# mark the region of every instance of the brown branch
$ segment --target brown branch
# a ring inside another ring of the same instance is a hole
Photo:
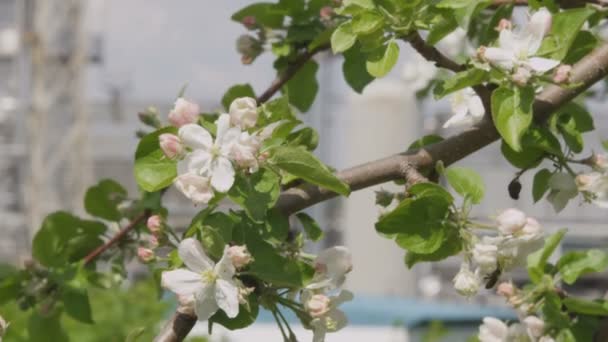
[[[424,40],[417,31],[414,31],[406,37],[405,40],[410,43],[412,47],[426,59],[430,61],[434,62],[437,67],[444,68],[456,72],[464,71],[466,67],[462,65],[457,63],[446,56],[433,46],[428,44]]]
[[[95,259],[104,252],[117,243],[126,236],[132,230],[140,223],[145,222],[150,214],[150,211],[145,211],[139,215],[135,218],[121,230],[111,239],[88,254],[84,259],[84,263],[85,265],[89,263]]]
[[[287,68],[281,73],[277,77],[271,84],[268,89],[261,94],[257,99],[258,105],[267,101],[287,83],[290,79],[294,77],[301,68],[317,53],[324,50],[328,49],[330,45],[323,45],[308,51],[304,53],[297,57],[295,61],[289,64]]]

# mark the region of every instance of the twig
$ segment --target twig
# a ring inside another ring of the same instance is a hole
[[[132,230],[139,224],[145,221],[150,216],[150,212],[146,210],[135,218],[121,230],[111,239],[88,254],[84,259],[84,263],[85,265],[89,263],[122,239]]]
[[[299,56],[294,62],[289,64],[287,68],[281,73],[277,77],[271,84],[266,91],[263,92],[257,99],[258,104],[266,102],[287,83],[290,79],[294,77],[297,72],[317,53],[324,50],[328,49],[330,45],[323,45],[311,50],[306,52]]]
[[[410,43],[412,47],[426,59],[435,63],[436,66],[442,68],[450,70],[456,72],[464,71],[466,67],[452,60],[446,56],[434,47],[428,44],[424,40],[417,31],[414,31],[405,38],[406,41]]]

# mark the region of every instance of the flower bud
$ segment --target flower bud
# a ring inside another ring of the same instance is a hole
[[[262,45],[260,41],[254,37],[249,35],[241,35],[237,40],[237,50],[243,57],[247,56],[252,60],[256,58],[262,51]]]
[[[305,307],[307,311],[313,318],[320,317],[327,313],[330,308],[330,299],[326,296],[322,294],[315,294],[305,303]]]
[[[169,133],[164,133],[159,136],[159,144],[161,149],[166,157],[170,159],[173,159],[180,156],[184,152],[184,148],[179,137],[173,134]]]
[[[599,154],[593,153],[593,154],[589,160],[589,164],[594,170],[602,172],[608,171],[608,159],[606,155],[604,154]]]
[[[527,68],[519,67],[516,71],[512,76],[512,81],[517,85],[521,87],[525,86],[529,83],[528,82],[532,75],[530,71]]]
[[[199,117],[200,109],[198,104],[188,101],[181,97],[176,100],[173,110],[169,114],[169,120],[172,125],[179,128],[187,124],[196,123]]]
[[[511,21],[507,19],[503,18],[502,18],[499,22],[496,28],[497,31],[508,30],[512,30],[513,26]]]
[[[238,289],[238,298],[239,304],[245,305],[246,303],[247,305],[247,299],[250,294],[254,292],[255,288],[256,287],[249,287],[239,286]]]
[[[541,226],[536,219],[529,217],[526,219],[526,223],[522,229],[521,232],[526,235],[536,236],[542,234],[542,228]]]
[[[257,106],[256,99],[249,97],[242,97],[236,99],[231,103],[229,108],[230,120],[233,125],[245,129],[255,126],[258,118]]]
[[[497,290],[497,294],[503,296],[507,298],[509,298],[513,296],[515,292],[515,289],[512,283],[508,282],[503,282],[498,285]]]
[[[476,294],[480,286],[479,279],[477,275],[470,271],[468,264],[463,263],[458,274],[454,277],[453,281],[455,290],[462,295],[466,297],[472,296]]]
[[[376,200],[375,202],[376,204],[386,208],[387,207],[393,202],[394,198],[394,194],[391,192],[385,190],[375,191],[376,196]]]
[[[160,118],[158,110],[154,107],[149,107],[143,112],[139,112],[138,115],[139,119],[143,124],[156,128],[160,128],[161,126]]]
[[[498,224],[498,228],[501,233],[505,235],[513,234],[521,230],[525,225],[527,223],[526,216],[523,212],[517,209],[511,208],[503,211],[496,219]]]
[[[227,255],[231,260],[233,264],[237,269],[245,266],[253,260],[251,255],[247,250],[246,246],[232,246],[228,248]]]
[[[602,177],[602,174],[601,174],[597,172],[590,172],[592,173],[578,175],[575,179],[576,186],[579,191],[592,191],[594,190],[594,186],[598,180]]]
[[[147,227],[151,233],[156,235],[157,234],[161,231],[162,227],[162,219],[160,215],[153,215],[148,218],[147,223]]]
[[[331,17],[333,16],[334,12],[333,8],[329,6],[325,6],[320,9],[320,13],[319,14],[321,19],[327,20],[332,18]]]
[[[159,242],[157,237],[153,235],[151,235],[150,237],[149,235],[148,243],[151,249],[154,249],[158,247],[159,246]]]
[[[529,332],[532,336],[537,338],[541,336],[543,333],[545,325],[544,321],[539,318],[535,316],[527,316],[523,321],[523,322],[527,327]]]
[[[153,260],[155,256],[153,251],[150,249],[142,247],[138,247],[137,254],[137,255],[141,262],[146,263],[147,263]]]
[[[553,77],[553,82],[560,84],[569,82],[570,77],[572,69],[572,65],[562,64],[555,71]]]
[[[256,28],[257,24],[256,18],[253,16],[246,16],[242,19],[241,23],[248,29],[251,30],[255,28]]]

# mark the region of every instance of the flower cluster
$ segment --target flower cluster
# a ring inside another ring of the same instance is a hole
[[[507,342],[511,341],[532,342],[552,342],[556,341],[549,335],[544,335],[545,325],[544,321],[536,316],[527,316],[521,320],[521,323],[515,323],[508,325],[504,322],[493,317],[485,317],[482,324],[479,329],[478,338],[480,342]]]
[[[588,194],[592,202],[599,207],[604,208],[608,208],[608,161],[606,157],[607,156],[594,154],[590,159],[590,163],[594,170],[594,171],[578,175],[575,180],[578,190]]]
[[[482,279],[487,279],[493,274],[507,271],[524,264],[528,255],[543,246],[543,234],[542,227],[534,218],[528,217],[521,211],[512,208],[504,211],[495,219],[499,233],[497,236],[484,236],[476,241],[467,253],[466,260],[462,264],[459,272],[454,279],[455,289],[461,294],[468,297],[477,293]],[[471,271],[471,264],[477,265],[475,271]]]
[[[324,341],[326,332],[334,332],[344,327],[347,323],[347,319],[343,311],[339,310],[338,306],[344,302],[352,300],[353,294],[349,291],[340,289],[345,281],[346,274],[352,270],[352,260],[350,252],[346,247],[340,246],[336,246],[323,251],[315,258],[315,273],[312,281],[306,287],[302,293],[301,298],[304,308],[311,317],[310,326],[314,332],[313,342],[319,342]]]
[[[481,98],[475,93],[473,89],[469,87],[461,90],[453,94],[450,100],[452,111],[454,115],[444,123],[443,128],[463,126],[468,126],[478,122],[485,116],[485,110]]]
[[[176,294],[181,305],[187,309],[192,308],[200,321],[204,321],[208,319],[220,309],[224,311],[228,317],[233,318],[237,316],[239,311],[239,304],[245,303],[247,295],[251,293],[253,289],[247,288],[235,278],[236,270],[247,265],[252,259],[245,246],[225,246],[222,257],[216,264],[205,253],[199,241],[192,238],[183,239],[178,248],[178,253],[187,268],[183,268],[162,272],[161,285]]]
[[[514,32],[510,23],[503,23],[499,25],[500,31],[497,47],[480,47],[478,54],[480,60],[500,69],[509,74],[513,82],[520,86],[525,86],[532,77],[543,74],[559,65],[561,61],[536,56],[541,46],[543,39],[551,29],[552,19],[551,13],[545,8],[541,8],[531,16],[529,21],[525,28],[518,32]],[[568,71],[562,70],[561,76]]]
[[[166,133],[159,136],[159,143],[166,157],[179,159],[177,166],[178,175],[174,182],[175,186],[187,197],[196,204],[207,204],[214,196],[215,191],[222,193],[229,191],[235,181],[235,168],[245,169],[249,172],[257,172],[262,157],[259,152],[262,142],[269,137],[278,123],[272,124],[258,131],[251,133],[250,131],[256,124],[258,117],[258,109],[255,99],[247,97],[234,99],[229,108],[229,113],[220,114],[215,123],[216,128],[215,139],[208,130],[197,124],[198,114],[193,115],[194,111],[198,112],[198,106],[188,102],[182,98],[178,99],[173,110],[170,115],[170,122],[179,127],[178,136]]]

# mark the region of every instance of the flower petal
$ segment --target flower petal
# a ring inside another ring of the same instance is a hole
[[[202,247],[199,241],[193,238],[185,238],[180,244],[178,248],[178,253],[180,257],[184,262],[188,268],[194,272],[201,273],[207,270],[214,268],[214,264],[212,260],[207,256]]]
[[[199,321],[205,321],[209,319],[212,315],[216,313],[219,308],[216,299],[216,288],[215,284],[202,284],[204,285],[195,295],[195,312]]]
[[[528,52],[530,56],[536,53],[540,47],[543,39],[548,32],[551,26],[552,16],[550,12],[545,8],[541,8],[531,16],[530,20],[526,28],[526,32],[529,40],[528,45]]]
[[[518,50],[519,44],[519,43],[516,36],[512,31],[512,30],[505,29],[500,32],[499,37],[499,44],[500,48],[507,51],[511,51],[511,53]]]
[[[515,56],[514,55],[513,50],[509,50],[501,48],[494,48],[490,47],[485,50],[484,57],[492,64],[496,65],[504,69],[511,70],[513,69],[514,65]]]
[[[232,186],[234,182],[234,178],[235,172],[232,163],[227,158],[223,157],[218,157],[211,163],[211,184],[214,189],[220,192],[227,192]]]
[[[193,149],[202,149],[209,150],[211,147],[213,142],[212,138],[210,134],[207,130],[200,126],[196,124],[188,124],[183,126],[179,129],[178,134],[184,144],[189,147]]]
[[[227,280],[232,280],[233,277],[236,271],[228,252],[230,247],[226,244],[222,257],[215,266],[214,270],[217,275],[222,279]]]
[[[176,269],[173,270],[162,272],[161,279],[161,286],[178,295],[183,296],[188,296],[193,294],[200,290],[202,286],[200,274],[191,271],[186,269]]]
[[[467,112],[461,112],[458,114],[454,115],[444,123],[443,128],[467,126],[473,123],[473,121],[471,117],[467,115]]]
[[[222,279],[217,279],[215,289],[215,296],[217,301],[217,305],[224,311],[229,318],[233,318],[237,316],[239,312],[238,288],[234,282]]]
[[[207,176],[212,158],[210,153],[207,150],[197,149],[190,153],[182,160],[178,162],[178,174],[182,174],[188,172],[198,175],[203,175]]]
[[[473,96],[468,99],[467,106],[469,111],[471,115],[475,120],[476,121],[480,120],[485,114],[485,109],[482,102],[481,98],[478,96]]]
[[[537,73],[544,73],[554,68],[560,64],[560,62],[556,60],[549,59],[540,57],[531,57],[528,61],[527,63],[531,69],[532,69]]]
[[[225,113],[219,116],[215,123],[217,128],[216,131],[216,141],[221,141],[224,139],[224,135],[226,134],[230,127],[230,115]]]

